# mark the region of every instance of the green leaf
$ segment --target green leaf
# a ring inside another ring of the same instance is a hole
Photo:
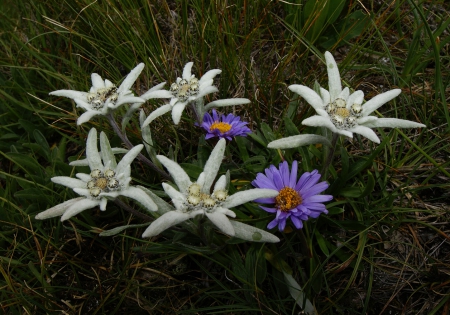
[[[261,123],[261,130],[265,137],[268,142],[270,142],[276,140],[276,137],[274,133],[268,124],[264,123]]]
[[[367,171],[368,175],[368,179],[364,189],[360,196],[359,196],[360,198],[365,197],[372,193],[374,189],[375,185],[375,179],[371,172],[369,171]]]
[[[314,232],[317,242],[320,248],[324,254],[328,257],[329,255],[329,251],[325,240],[318,230],[316,229]]]
[[[36,128],[33,132],[33,135],[37,144],[40,146],[41,150],[48,162],[50,159],[50,147],[44,135],[37,129]]]

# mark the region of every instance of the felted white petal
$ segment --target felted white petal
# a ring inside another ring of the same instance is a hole
[[[334,132],[344,136],[351,138],[353,138],[353,133],[350,131],[342,129],[336,129],[336,132]]]
[[[361,90],[357,90],[349,96],[347,101],[346,108],[350,110],[351,106],[355,103],[359,104],[363,104],[362,103],[364,99],[364,94]]]
[[[91,176],[87,174],[83,173],[77,173],[75,176],[81,180],[85,183],[86,183],[91,180]],[[82,188],[84,187],[80,187],[78,188]]]
[[[144,68],[145,67],[144,63],[140,63],[132,70],[130,72],[124,80],[117,90],[117,93],[120,94],[129,90],[136,80]]]
[[[313,90],[308,87],[301,85],[290,85],[288,88],[292,91],[298,94],[304,98],[313,108],[318,109],[323,109],[323,107],[327,104],[324,104],[321,97]]]
[[[203,187],[205,182],[205,173],[203,172],[201,173],[200,174],[196,182],[200,187]]]
[[[182,102],[184,103],[178,103],[173,106],[172,111],[172,118],[175,125],[178,125],[179,121],[180,123],[182,113],[184,109],[187,104],[187,102]]]
[[[394,89],[389,91],[388,91],[378,95],[374,97],[370,100],[365,103],[362,107],[362,114],[363,116],[367,116],[380,107],[391,100],[396,97],[401,93],[401,89]]]
[[[426,125],[419,123],[407,120],[392,118],[378,118],[377,120],[365,123],[364,126],[371,128],[377,127],[398,128],[417,128],[426,127]]]
[[[280,241],[280,239],[274,235],[266,231],[257,228],[234,220],[230,220],[231,225],[232,224],[235,231],[235,237],[248,241],[261,242],[275,243]]]
[[[328,90],[324,89],[325,88],[320,87],[320,94],[324,105],[325,105],[330,103],[330,92],[329,94]]]
[[[106,79],[105,78],[104,83],[106,88],[108,88],[114,86],[114,85],[110,80]]]
[[[213,69],[208,71],[200,78],[199,83],[200,85],[204,83],[205,81],[213,79],[214,77],[222,72],[222,70],[218,69]]]
[[[280,139],[270,142],[267,146],[268,148],[277,149],[283,149],[294,148],[307,145],[321,143],[327,145],[331,147],[331,143],[328,139],[324,137],[319,135],[307,134],[292,136]]]
[[[80,107],[87,111],[95,111],[97,110],[93,110],[90,104],[89,104],[85,101],[82,99],[74,99],[74,100],[77,105],[77,107]],[[99,111],[98,111],[96,112],[101,112]]]
[[[71,199],[55,206],[44,211],[40,213],[35,216],[35,219],[41,220],[50,218],[58,216],[61,216],[67,209],[67,208],[76,203],[80,201],[86,199],[83,197],[76,197],[78,198]]]
[[[170,104],[166,104],[160,107],[155,110],[149,115],[141,126],[141,128],[144,128],[149,125],[152,121],[158,117],[163,115],[168,112],[172,109],[172,106]]]
[[[170,100],[170,104],[172,107],[178,102],[178,98],[176,97],[172,97]]]
[[[84,196],[84,197],[89,199],[91,196],[89,190],[86,188],[73,188],[73,191],[82,196]]]
[[[170,185],[166,183],[162,183],[163,188],[166,193],[171,199],[174,205],[177,210],[183,211],[187,208],[185,203],[186,199],[185,196]]]
[[[116,168],[116,176],[118,180],[119,180],[122,187],[124,187],[128,186],[131,180],[131,166],[129,165],[127,165],[122,171],[121,173],[118,173]]]
[[[375,116],[364,116],[366,117],[361,117],[356,120],[359,125],[364,125],[368,127],[370,126],[366,125],[367,123],[376,121],[379,118]]]
[[[145,100],[139,97],[134,97],[136,96],[128,95],[130,96],[125,96],[119,97],[119,98],[115,104],[111,103],[108,104],[108,107],[114,109],[115,109],[124,104],[135,103],[144,103],[145,101]]]
[[[303,125],[321,127],[325,127],[336,133],[337,132],[337,128],[335,126],[331,121],[330,118],[327,118],[322,116],[314,115],[302,121],[302,123]]]
[[[349,89],[348,87],[345,87],[338,96],[337,98],[344,99],[342,100],[346,100],[348,99],[350,94]]]
[[[90,209],[99,205],[100,205],[100,201],[99,200],[95,200],[83,198],[83,199],[73,204],[69,207],[67,209],[64,213],[61,218],[61,221],[64,221],[72,217],[85,210]]]
[[[89,133],[87,138],[86,147],[86,154],[89,165],[91,171],[97,169],[103,171],[103,166],[100,155],[98,151],[97,142],[97,132],[95,128],[92,128]]]
[[[197,99],[202,97],[208,94],[214,93],[219,91],[218,90],[217,87],[213,86],[208,86],[204,88],[202,88],[200,89],[199,94],[195,96]]]
[[[117,165],[115,157],[110,145],[110,143],[105,133],[102,131],[100,134],[100,147],[101,149],[100,154],[102,158],[104,166],[109,168],[113,170],[115,170]]]
[[[360,134],[365,137],[374,142],[378,144],[380,143],[380,140],[376,134],[373,130],[367,127],[360,125],[350,129],[350,131],[356,133]]]
[[[217,207],[214,211],[220,213],[221,213],[230,217],[234,218],[236,217],[236,213],[233,211],[229,209],[221,207]]]
[[[157,159],[164,165],[178,187],[181,193],[182,192],[186,192],[188,188],[192,183],[189,177],[185,171],[183,170],[179,164],[171,160],[166,157],[161,155],[157,155]]]
[[[211,222],[220,230],[224,233],[230,236],[234,236],[235,232],[233,227],[230,222],[230,221],[227,216],[221,213],[217,212],[210,213],[206,212],[206,215]]]
[[[250,102],[250,100],[245,98],[235,98],[233,99],[226,99],[218,100],[208,103],[205,107],[205,111],[207,111],[212,108],[216,108],[221,107],[238,105],[249,104]]]
[[[63,176],[59,176],[51,178],[51,181],[57,184],[63,185],[70,188],[86,188],[86,183],[81,180],[74,178]]]
[[[329,90],[331,101],[335,101],[335,100],[341,92],[342,90],[341,80],[338,67],[336,62],[333,57],[331,53],[327,51],[326,53],[325,51],[325,57],[327,68],[328,77],[329,83]]]
[[[173,95],[170,91],[166,90],[150,90],[148,91],[139,97],[145,100],[160,98],[167,98],[169,99],[173,97]]]
[[[213,191],[226,190],[227,186],[227,182],[226,175],[222,175],[216,182]]]
[[[204,80],[200,82],[199,80],[199,88],[200,90],[204,89],[213,85],[214,81],[213,79],[208,79],[210,80]]]
[[[211,186],[218,172],[223,159],[225,149],[226,145],[226,140],[223,138],[218,141],[216,145],[212,151],[205,165],[204,169],[205,177],[205,181],[202,188],[202,192],[209,194]]]
[[[161,82],[163,83],[158,84],[150,89],[151,90],[149,90],[145,93],[150,92],[160,90],[165,86],[166,82]]]
[[[182,77],[184,79],[189,81],[191,77],[191,71],[193,64],[193,62],[188,62],[185,66],[183,70]]]
[[[98,111],[88,110],[90,111],[87,111],[81,115],[79,117],[77,120],[77,125],[80,125],[87,122],[93,117],[98,115],[102,115],[102,113]]]
[[[228,197],[222,205],[222,207],[227,208],[232,208],[250,201],[261,198],[269,198],[276,197],[280,193],[276,190],[268,189],[262,189],[256,188],[251,190],[240,191]]]
[[[51,95],[52,95],[65,97],[73,99],[77,99],[86,100],[86,97],[87,93],[85,92],[70,90],[56,90],[58,91],[53,91],[48,94]]]
[[[164,214],[157,219],[146,229],[142,235],[143,238],[147,238],[158,235],[165,230],[171,227],[189,219],[190,218],[189,214],[176,211],[171,211]]]
[[[88,166],[88,163],[86,158],[84,159],[76,160],[69,163],[70,166]]]
[[[142,190],[136,187],[130,186],[129,187],[120,191],[120,195],[127,196],[125,197],[131,198],[137,201],[147,209],[151,211],[157,211],[157,206],[149,196]]]
[[[138,144],[140,145],[137,145],[131,149],[129,151],[127,154],[125,154],[121,161],[117,164],[116,173],[119,174],[125,171],[125,167],[130,166],[133,161],[138,155],[143,148],[143,144]]]
[[[101,211],[105,211],[106,209],[107,204],[108,200],[105,198],[101,198],[100,201],[99,207]]]
[[[103,80],[100,75],[99,75],[96,73],[92,73],[91,76],[92,85],[95,89],[104,88],[105,88],[105,85]]]

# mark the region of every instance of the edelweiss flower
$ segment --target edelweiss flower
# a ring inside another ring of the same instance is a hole
[[[374,111],[400,94],[402,90],[398,89],[391,90],[374,97],[363,105],[364,93],[359,90],[351,94],[346,86],[342,91],[341,81],[338,67],[331,53],[326,52],[325,55],[329,80],[329,91],[320,87],[320,95],[308,87],[301,85],[293,85],[289,86],[290,90],[302,96],[316,111],[319,114],[303,120],[302,124],[310,126],[323,126],[335,133],[341,134],[352,138],[354,132],[362,135],[375,143],[380,143],[379,138],[371,128],[378,127],[401,128],[410,128],[427,127],[422,124],[406,120],[391,118],[380,118],[373,116],[368,116]]]
[[[178,77],[175,83],[171,85],[170,90],[172,97],[169,104],[163,105],[151,113],[147,118],[143,125],[145,127],[158,117],[172,110],[172,116],[173,122],[177,125],[180,121],[182,113],[187,104],[192,104],[197,116],[200,121],[197,123],[201,124],[201,120],[206,112],[211,108],[226,106],[238,105],[250,103],[249,99],[240,98],[220,100],[217,100],[204,105],[203,97],[207,95],[218,91],[217,87],[213,86],[213,81],[214,77],[222,72],[220,69],[215,69],[207,71],[199,80],[191,72],[193,62],[189,62],[185,66],[183,70],[182,78]]]
[[[186,172],[175,162],[163,156],[157,156],[158,160],[165,166],[172,177],[179,190],[177,190],[168,184],[163,183],[163,188],[172,200],[176,210],[165,213],[152,223],[143,233],[143,237],[151,237],[159,234],[170,227],[177,224],[199,215],[206,215],[209,220],[220,230],[227,235],[234,236],[235,232],[233,226],[227,216],[235,217],[235,213],[229,209],[255,199],[266,197],[275,197],[279,192],[271,189],[254,189],[238,192],[233,195],[229,196],[227,189],[228,183],[225,175],[221,176],[214,186],[213,192],[209,191],[220,167],[224,154],[226,143],[225,139],[220,139],[213,150],[208,160],[205,165],[204,171],[200,174],[196,182],[192,182]]]
[[[233,137],[237,136],[241,136],[246,137],[251,131],[246,125],[249,123],[241,121],[239,116],[235,116],[231,113],[226,116],[224,115],[219,116],[214,108],[212,111],[212,117],[209,113],[205,113],[201,127],[207,132],[205,138],[209,139],[213,137],[225,138],[231,141]]]
[[[79,179],[63,176],[53,177],[51,180],[55,183],[63,185],[71,188],[82,197],[74,198],[40,213],[36,217],[36,219],[46,219],[62,215],[61,221],[66,220],[85,210],[98,206],[102,211],[106,210],[107,198],[113,199],[119,196],[123,196],[131,198],[137,201],[151,211],[156,211],[157,207],[151,198],[143,191],[139,188],[129,185],[131,180],[130,173],[131,168],[130,165],[142,149],[143,145],[139,145],[131,149],[124,156],[121,161],[117,164],[112,150],[106,135],[102,132],[100,136],[101,155],[97,147],[97,132],[94,128],[90,130],[87,141],[86,150],[87,161],[91,170],[90,174],[79,173],[75,175]]]
[[[88,121],[93,117],[97,115],[105,115],[122,105],[128,103],[142,103],[146,100],[134,96],[130,89],[143,69],[145,64],[139,63],[127,76],[118,88],[110,81],[106,79],[104,80],[96,73],[91,74],[92,86],[89,92],[76,91],[72,90],[59,90],[48,93],[51,95],[61,96],[70,98],[74,100],[78,107],[83,108],[86,112],[84,113],[78,118],[77,123],[79,125]]]
[[[280,193],[274,198],[266,198],[254,200],[257,202],[267,204],[274,204],[274,208],[270,207],[259,206],[264,210],[270,213],[276,213],[275,219],[269,223],[267,227],[271,229],[278,225],[280,231],[284,230],[286,225],[286,221],[289,217],[297,229],[301,229],[303,225],[302,221],[306,221],[310,218],[316,218],[322,213],[329,213],[323,203],[332,200],[334,196],[328,195],[317,195],[327,189],[329,185],[325,181],[318,183],[321,176],[316,169],[310,173],[306,171],[297,182],[297,161],[293,162],[291,171],[289,171],[288,163],[285,161],[279,164],[279,169],[272,165],[265,170],[265,175],[259,172],[256,178],[251,184],[258,188],[276,189]]]

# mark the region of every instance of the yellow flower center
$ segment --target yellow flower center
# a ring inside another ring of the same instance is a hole
[[[277,208],[284,212],[287,212],[302,203],[302,199],[300,195],[292,188],[288,187],[283,187],[280,191],[277,197],[275,197],[276,204]]]
[[[105,177],[101,177],[97,179],[96,178],[95,186],[103,190],[104,189],[105,189],[108,183],[108,181]]]
[[[219,130],[222,133],[224,133],[230,130],[232,126],[230,124],[222,122],[215,121],[210,127],[210,131],[213,131],[215,129]]]
[[[350,113],[348,109],[344,108],[338,108],[335,110],[335,114],[340,116],[344,118],[346,118],[350,116]]]

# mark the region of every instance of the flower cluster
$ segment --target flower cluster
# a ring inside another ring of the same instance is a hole
[[[175,162],[163,156],[157,156],[158,160],[164,165],[172,176],[179,190],[177,190],[168,184],[163,183],[163,189],[172,200],[176,210],[165,213],[151,224],[143,234],[143,238],[157,235],[168,228],[194,217],[198,215],[205,215],[219,230],[228,235],[235,236],[235,230],[228,217],[236,217],[235,213],[230,208],[243,204],[249,201],[264,197],[274,197],[279,193],[272,189],[255,189],[238,192],[230,196],[227,189],[228,184],[226,175],[222,175],[217,181],[214,186],[213,192],[211,194],[211,187],[218,172],[223,158],[226,144],[225,139],[221,139],[214,148],[205,166],[203,171],[195,182],[192,182],[186,172]]]
[[[116,163],[114,155],[106,135],[102,132],[100,136],[100,140],[101,152],[99,153],[97,145],[97,131],[93,128],[89,133],[86,145],[86,159],[91,170],[90,174],[78,173],[76,175],[77,179],[63,176],[53,177],[52,182],[71,188],[82,197],[75,198],[37,214],[36,219],[45,219],[53,217],[60,216],[62,221],[66,220],[85,210],[98,206],[102,211],[106,210],[107,203],[108,199],[114,199],[120,196],[128,197],[137,201],[150,211],[156,211],[157,207],[151,198],[143,191],[140,188],[129,185],[131,180],[130,174],[131,170],[130,165],[142,149],[143,145],[139,145],[128,151],[119,163]]]
[[[100,153],[97,147],[97,131],[92,128],[87,139],[86,159],[77,161],[72,165],[89,165],[91,172],[87,174],[77,173],[77,179],[62,176],[52,178],[53,182],[73,189],[80,197],[72,199],[38,214],[35,218],[42,219],[62,215],[61,219],[65,220],[87,209],[97,206],[102,210],[106,209],[107,201],[122,196],[132,198],[151,211],[159,211],[160,216],[145,230],[142,237],[152,237],[173,226],[200,215],[205,217],[223,233],[234,237],[237,229],[243,238],[245,224],[230,220],[236,216],[231,208],[254,200],[265,205],[260,208],[276,216],[267,226],[270,230],[277,226],[280,231],[284,230],[289,218],[297,229],[303,228],[303,222],[327,212],[324,202],[332,200],[332,195],[321,195],[328,187],[328,183],[320,180],[321,176],[317,170],[303,173],[297,180],[298,162],[294,161],[290,170],[287,162],[281,163],[278,168],[272,165],[262,173],[258,173],[252,184],[257,188],[229,195],[229,175],[223,175],[215,182],[225,151],[226,139],[231,141],[236,136],[246,136],[251,133],[245,122],[232,114],[219,114],[215,108],[250,103],[248,99],[228,99],[216,100],[204,105],[204,97],[219,90],[213,83],[216,76],[222,72],[218,69],[209,70],[198,79],[192,72],[193,62],[185,64],[182,74],[167,90],[163,90],[165,83],[158,84],[138,98],[129,90],[145,66],[141,63],[130,72],[119,87],[95,73],[91,76],[92,86],[88,92],[65,90],[54,91],[49,94],[71,98],[86,111],[77,120],[78,125],[97,115],[108,115],[116,133],[121,132],[110,114],[123,104],[131,104],[122,122],[122,130],[137,109],[150,98],[166,98],[171,100],[147,116],[141,110],[140,123],[143,137],[147,150],[156,164],[164,166],[177,187],[162,182],[163,191],[171,198],[173,206],[168,206],[161,200],[158,207],[151,192],[143,188],[131,186],[130,165],[143,148],[142,144],[133,147],[122,133],[121,137],[131,150],[112,149],[104,132],[100,136]],[[315,109],[317,114],[304,120],[302,124],[310,126],[323,126],[335,133],[351,137],[356,132],[379,144],[380,140],[371,127],[394,127],[407,128],[424,127],[423,124],[399,119],[370,116],[377,109],[400,94],[401,90],[395,89],[381,94],[364,103],[364,93],[360,91],[351,92],[347,86],[343,89],[337,64],[330,53],[326,51],[325,56],[328,71],[329,91],[321,87],[318,93],[304,85],[291,85],[288,89],[300,95]],[[162,155],[156,156],[151,138],[150,123],[156,118],[171,111],[174,124],[179,124],[184,109],[189,104],[197,122],[206,132],[206,140],[215,137],[219,139],[201,173],[194,182],[179,164]],[[318,135],[307,135],[303,134],[275,140],[268,144],[269,148],[283,149],[319,143],[334,146],[328,138]],[[126,153],[118,164],[114,156],[118,153]],[[266,234],[265,241],[277,241]],[[259,232],[256,227],[248,230]],[[141,161],[149,161],[141,155]],[[157,209],[162,205],[165,210]]]
[[[379,118],[375,116],[369,116],[374,111],[400,94],[402,90],[398,89],[391,90],[376,96],[364,104],[364,93],[358,90],[351,94],[347,87],[342,89],[341,80],[338,67],[331,53],[325,52],[325,58],[327,67],[329,82],[329,90],[320,87],[320,95],[313,90],[303,85],[293,85],[289,86],[290,90],[302,96],[316,111],[318,115],[313,116],[302,121],[302,125],[315,126],[322,126],[327,128],[336,133],[350,137],[353,137],[353,133],[357,133],[362,135],[375,143],[380,143],[380,139],[371,128],[378,127],[403,128],[414,128],[425,127],[425,125],[418,123],[406,120],[391,118]]]

